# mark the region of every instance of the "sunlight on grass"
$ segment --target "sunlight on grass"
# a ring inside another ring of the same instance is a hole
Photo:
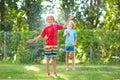
[[[40,70],[40,69],[34,66],[25,66],[25,69],[37,72],[41,71]]]
[[[67,75],[59,74],[60,77],[66,80],[70,80],[66,77],[69,77]]]
[[[20,64],[22,65],[10,64],[1,64],[0,69],[0,79],[12,80],[16,79],[20,80],[19,79],[23,80],[22,79],[30,80],[28,79],[36,80],[40,80],[38,79],[43,80],[111,80],[120,79],[120,69],[119,65],[92,65],[80,64],[76,64],[76,70],[74,71],[72,70],[72,66],[70,63],[69,67],[69,69],[70,70],[66,71],[66,65],[58,64],[57,67],[57,72],[58,76],[56,78],[53,74],[53,70],[51,65],[51,68],[50,66],[51,76],[47,76],[46,73],[46,69],[45,65],[39,65],[41,64],[35,65],[37,64],[24,65]]]

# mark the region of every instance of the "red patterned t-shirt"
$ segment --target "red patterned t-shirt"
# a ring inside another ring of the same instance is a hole
[[[43,37],[47,36],[46,43],[46,45],[57,45],[57,36],[58,30],[62,30],[63,28],[63,26],[61,25],[55,24],[51,24],[53,25],[47,26],[45,27],[40,35],[42,37]]]

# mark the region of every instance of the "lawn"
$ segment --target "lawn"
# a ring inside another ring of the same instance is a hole
[[[0,80],[4,80],[2,79],[9,80],[30,80],[28,79],[33,80],[120,80],[120,65],[88,65],[82,64],[76,65],[76,69],[74,72],[71,68],[71,65],[70,68],[67,72],[65,69],[65,65],[63,63],[62,65],[58,64],[57,67],[57,71],[58,75],[59,76],[55,77],[51,75],[52,76],[47,76],[46,73],[46,68],[45,64],[28,64],[30,65],[24,64],[25,65],[21,64],[19,65],[17,64],[0,64]],[[52,65],[50,65],[51,70],[52,72]]]

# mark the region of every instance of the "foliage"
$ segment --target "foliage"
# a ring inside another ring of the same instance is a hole
[[[23,35],[21,38],[21,40],[19,45],[19,49],[18,52],[19,50],[18,54],[18,58],[20,55],[20,60],[22,63],[26,63],[35,62],[40,63],[43,58],[44,58],[43,54],[44,48],[44,41],[42,40],[36,41],[36,42],[32,44],[28,44],[26,41],[29,39],[35,37],[33,36],[38,36],[38,34],[40,33],[36,32],[27,33],[29,32],[21,34]]]
[[[41,19],[41,15],[40,15],[42,12],[42,5],[41,4],[42,0],[38,1],[31,0],[29,1],[30,0],[26,0],[24,1],[25,5],[20,8],[26,12],[27,20],[27,21],[29,25],[29,30],[34,30],[43,25],[40,24],[42,24]]]
[[[2,34],[0,38],[1,39],[2,39],[0,43],[2,44],[0,44],[1,46],[1,52],[3,55],[4,51],[4,45],[6,45],[6,54],[4,54],[6,59],[6,60],[10,61],[9,60],[13,62],[13,63],[17,60],[19,60],[19,62],[24,63],[36,62],[40,62],[44,57],[43,56],[43,49],[44,51],[43,47],[44,49],[43,43],[44,45],[44,40],[42,40],[38,41],[31,45],[26,42],[28,39],[33,38],[33,36],[36,36],[40,33],[36,32],[22,32],[24,33],[18,32],[6,32],[6,38],[4,38],[5,36],[2,32]]]
[[[80,62],[84,62],[91,61],[89,62],[96,61],[98,63],[109,63],[110,60],[117,62],[119,62],[120,60],[120,54],[119,52],[120,48],[119,44],[120,45],[119,41],[120,39],[119,35],[120,33],[119,31],[99,30],[101,29],[92,30],[86,29],[88,30],[80,29],[76,29],[77,31],[77,35],[78,35],[77,39],[76,54],[76,59],[80,60],[78,61]],[[62,40],[60,40],[59,43],[61,45],[63,45],[64,41]],[[116,57],[115,56],[119,58],[114,58],[112,57]]]
[[[118,43],[118,39],[119,41],[120,39],[119,37],[117,37],[119,33],[119,31],[114,32],[110,31],[103,31],[99,30],[101,31],[97,30],[99,31],[95,30],[96,31],[92,30],[94,31],[89,30],[87,31],[86,29],[86,33],[84,30],[84,32],[82,31],[80,32],[81,38],[80,36],[78,40],[81,40],[78,42],[82,43],[81,47],[83,55],[85,54],[83,53],[87,53],[88,58],[86,58],[91,60],[92,59],[96,61],[97,60],[98,62],[98,60],[103,62],[104,63],[108,63],[112,56],[118,56],[119,58],[120,53],[118,52],[115,51],[118,50],[119,50],[120,46],[116,46],[114,45],[115,43],[119,44],[120,44],[120,43]],[[112,35],[116,35],[116,37],[114,36]],[[112,47],[113,45],[114,47],[114,48]],[[116,54],[114,53],[116,52]],[[87,33],[89,34],[86,34]]]
[[[55,1],[49,0],[11,0],[1,0],[0,5],[0,31],[22,31],[36,30],[37,28],[42,26],[46,24],[43,21],[42,17],[49,13],[54,13],[57,18],[58,19],[57,22],[62,23],[66,21],[69,15],[73,13],[76,14],[74,21],[77,23],[81,23],[77,25],[79,26],[83,25],[82,27],[85,29],[90,29],[101,28],[105,30],[119,30],[120,28],[119,24],[120,18],[119,19],[120,13],[120,9],[119,11],[120,5],[119,6],[120,1],[118,0],[75,0],[54,0]],[[48,3],[43,4],[41,3],[46,2]],[[56,16],[57,13],[58,16]]]
[[[107,12],[106,13],[104,20],[104,24],[103,29],[106,30],[120,30],[120,22],[119,24],[120,18],[120,9],[119,11],[120,7],[120,3],[119,5],[120,1],[118,0],[108,0],[108,2],[106,2],[106,7],[103,9]]]
[[[119,55],[120,57],[120,41],[119,43],[120,38],[120,36],[119,38],[120,33],[119,31],[101,30],[100,29],[92,30],[76,29],[77,31],[78,36],[76,50],[76,59],[79,60],[80,64],[82,61],[83,63],[86,62],[91,61],[89,62],[95,61],[99,63],[109,63],[110,61],[119,62],[120,60]],[[17,59],[18,60],[23,63],[36,62],[42,62],[42,61],[44,58],[44,48],[45,40],[43,39],[37,41],[32,44],[31,45],[26,43],[27,40],[36,36],[40,34],[38,33],[41,31],[36,31],[32,32],[18,32],[8,32],[6,33],[6,37],[5,39],[4,32],[1,32],[0,37],[0,46],[1,44],[0,53],[4,54],[4,46],[5,42],[3,41],[6,41],[6,60],[10,60],[14,63]],[[59,34],[59,48],[58,57],[58,61],[65,61],[65,55],[64,44],[65,38],[61,37],[63,33],[63,31],[60,31]]]
[[[47,13],[51,13],[59,12],[57,17],[59,17],[58,18],[57,22],[62,23],[60,22],[64,23],[67,20],[68,16],[72,13],[76,14],[75,18],[73,19],[75,23],[76,29],[78,33],[78,42],[76,48],[76,57],[80,62],[95,61],[99,61],[103,63],[108,63],[106,62],[113,61],[117,62],[120,60],[119,55],[120,57],[120,44],[119,42],[120,38],[119,36],[120,32],[117,30],[120,30],[120,24],[119,26],[120,16],[120,9],[119,0],[82,0],[78,1],[72,0],[59,0],[59,3],[55,0],[54,1],[48,0],[1,0],[0,5],[0,53],[3,54],[5,53],[4,46],[6,40],[6,58],[7,60],[11,60],[14,62],[16,58],[22,62],[28,63],[28,61],[32,62],[33,61],[37,62],[42,60],[44,58],[42,57],[35,57],[37,56],[41,56],[40,52],[44,52],[43,51],[44,40],[37,41],[31,45],[27,44],[26,41],[27,39],[32,38],[40,33],[38,33],[42,27],[41,26],[45,25],[45,22],[43,22],[42,15],[44,16]],[[61,61],[65,61],[65,59],[64,42],[65,38],[61,37],[59,37],[59,47],[58,60]],[[42,5],[42,2],[46,2],[50,3],[50,5],[46,3],[46,4]],[[60,36],[64,33],[62,31],[58,33]],[[29,32],[29,31],[31,30],[35,30],[37,31]],[[5,38],[5,32],[2,31],[7,31],[6,36]],[[96,28],[101,28],[99,29]]]
[[[59,34],[58,41],[59,45],[58,43],[59,48],[58,55],[57,53],[58,57],[57,60],[63,62],[65,62],[65,44],[63,44],[65,40],[65,38],[61,35],[63,35],[63,31],[60,31]]]
[[[82,0],[78,3],[81,5],[78,5],[75,9],[76,17],[75,21],[80,21],[82,25],[85,25],[83,27],[86,29],[93,29],[98,27],[102,27],[102,23],[103,23],[101,19],[100,21],[101,17],[104,17],[102,8],[105,6],[105,2],[102,0],[97,1],[99,0]]]
[[[0,2],[1,5],[0,6],[1,7],[0,14],[1,14],[0,17],[0,30],[7,31],[28,31],[29,29],[32,30],[36,29],[42,25],[41,20],[41,15],[40,15],[42,10],[40,9],[42,8],[41,4],[42,0],[37,1],[29,0],[31,1],[25,0],[26,1],[22,0],[21,1],[19,0],[0,0],[3,2]]]

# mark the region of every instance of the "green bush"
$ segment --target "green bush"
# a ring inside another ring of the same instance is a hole
[[[89,62],[104,63],[114,62],[118,63],[120,60],[120,40],[120,32],[118,31],[102,30],[98,29],[94,30],[87,29],[87,30],[80,29],[76,29],[77,33],[77,38],[76,55],[76,59],[79,60],[80,63]],[[4,54],[4,41],[6,41],[6,56],[6,60],[14,62],[16,62],[16,60],[22,63],[33,63],[31,62],[37,63],[42,62],[42,61],[44,58],[44,51],[45,39],[43,39],[36,41],[32,44],[28,44],[26,41],[31,38],[33,38],[36,36],[38,36],[41,31],[32,31],[28,32],[6,32],[6,40],[5,39],[4,32],[0,32],[0,53]],[[65,52],[64,47],[65,38],[62,37],[63,33],[63,31],[60,31],[58,36],[58,41],[59,47],[57,60],[60,61],[65,62]]]
[[[81,63],[90,61],[91,63],[91,61],[100,63],[102,62],[103,64],[108,63],[110,62],[108,61],[112,61],[119,62],[120,60],[120,41],[119,43],[120,37],[120,32],[118,31],[102,30],[98,29],[94,30],[86,29],[88,30],[80,29],[76,29],[77,31],[77,36],[78,34],[77,39],[76,53],[76,57]],[[60,39],[59,44],[63,44],[64,43],[63,39],[61,38],[59,38],[63,40],[61,40]],[[62,32],[61,31],[59,36],[64,33]],[[119,57],[117,58],[111,58],[115,56],[115,57]]]

